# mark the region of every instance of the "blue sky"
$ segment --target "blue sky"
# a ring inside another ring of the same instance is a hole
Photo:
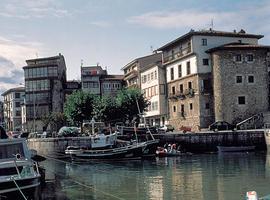
[[[25,64],[26,59],[56,55],[61,52],[65,57],[68,79],[80,79],[80,64],[82,59],[85,66],[99,64],[108,69],[109,73],[123,73],[119,70],[134,58],[146,55],[151,53],[151,47],[155,49],[192,29],[198,30],[210,28],[211,18],[214,23],[214,29],[228,31],[243,29],[250,33],[266,35],[259,43],[270,45],[270,1],[234,0],[189,0],[185,1],[179,0],[0,0],[0,92],[23,83],[23,73],[22,68]]]

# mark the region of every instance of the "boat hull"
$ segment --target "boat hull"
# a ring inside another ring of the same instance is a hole
[[[73,160],[79,159],[90,160],[116,160],[135,159],[139,159],[142,157],[144,148],[146,147],[146,146],[145,142],[144,144],[133,145],[125,147],[111,149],[101,150],[76,150],[74,151],[70,150],[66,150],[65,153],[70,155]]]
[[[265,141],[267,146],[267,150],[270,151],[270,129],[266,129],[264,132]]]
[[[255,146],[217,146],[219,152],[240,152],[253,151],[255,150]]]
[[[156,152],[156,150],[159,144],[159,140],[157,139],[153,140],[150,140],[145,142],[147,146],[143,149],[143,157],[151,157],[155,156]]]

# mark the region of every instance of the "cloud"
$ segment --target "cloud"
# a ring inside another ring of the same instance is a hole
[[[217,29],[231,30],[246,27],[251,29],[256,28],[259,26],[266,28],[270,31],[270,28],[265,27],[269,20],[270,16],[270,2],[266,1],[260,3],[255,6],[249,5],[239,7],[235,9],[237,11],[210,11],[197,9],[193,9],[177,11],[158,11],[145,13],[137,16],[130,17],[127,22],[131,24],[137,24],[146,27],[154,28],[159,29],[177,29],[198,28],[196,29],[210,28],[210,24],[212,19],[214,22],[214,28]]]
[[[18,87],[18,84],[23,82],[24,77],[23,75],[23,71],[22,67],[26,65],[25,60],[28,59],[33,58],[35,57],[37,52],[44,51],[44,49],[42,43],[29,41],[20,42],[16,41],[0,36],[0,92],[2,92],[13,87]]]
[[[60,17],[70,16],[71,15],[67,10],[63,9],[61,5],[57,4],[56,5],[56,1],[50,0],[22,0],[24,1],[18,0],[9,0],[8,3],[4,4],[0,10],[0,16],[11,18],[13,17],[18,18],[24,19],[33,18],[55,17],[61,18]]]
[[[93,21],[95,22],[91,22],[90,24],[101,28],[108,28],[112,26],[109,22],[105,21]]]

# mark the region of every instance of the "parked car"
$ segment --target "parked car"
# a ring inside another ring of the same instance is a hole
[[[229,123],[225,121],[217,121],[215,122],[209,126],[209,130],[215,131],[224,130],[233,130],[237,127],[236,126]]]
[[[174,131],[174,127],[173,126],[168,124],[169,125],[165,125],[161,127],[157,130],[162,131],[168,132],[173,131]]]

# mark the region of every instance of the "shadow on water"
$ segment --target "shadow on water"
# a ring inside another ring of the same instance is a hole
[[[54,160],[48,160],[44,162],[48,182],[43,190],[43,199],[91,199],[95,200],[112,199],[187,199],[244,199],[246,192],[254,190],[261,196],[265,196],[270,193],[270,154],[256,152],[252,153],[205,154],[182,157],[164,158],[156,158],[151,160],[120,162],[100,162],[78,163],[72,163]]]

